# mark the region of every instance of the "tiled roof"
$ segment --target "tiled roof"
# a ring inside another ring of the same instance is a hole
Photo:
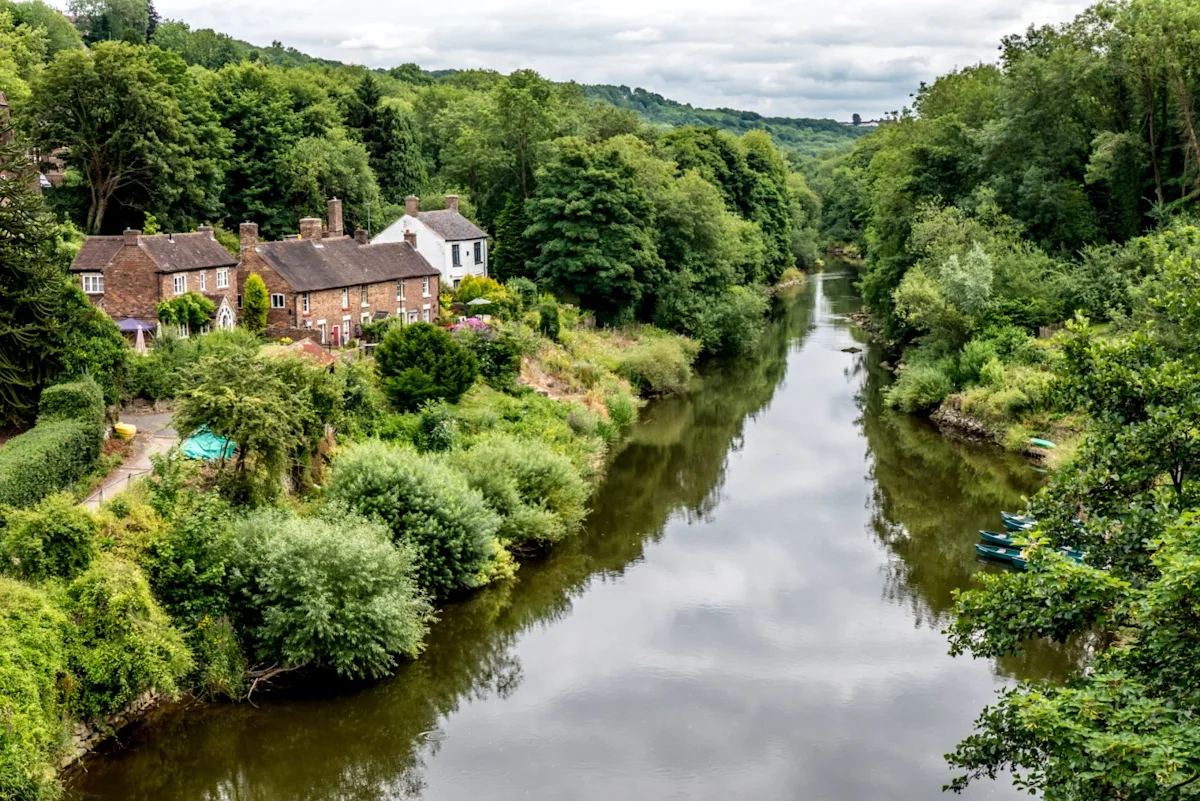
[[[123,236],[87,236],[71,265],[71,271],[77,272],[84,271],[100,271],[114,258],[121,248],[123,240]]]
[[[237,258],[232,255],[207,232],[169,235],[161,234],[140,237],[141,246],[156,264],[160,272],[168,273],[217,267],[228,267],[237,265]]]
[[[209,232],[145,235],[139,237],[140,245],[155,264],[159,272],[167,273],[219,267],[231,267],[237,264],[237,259],[215,240]],[[113,260],[121,249],[124,240],[123,236],[88,236],[72,263],[71,270],[75,272],[90,271],[100,271]]]
[[[408,278],[441,275],[406,241],[363,245],[349,236],[317,241],[309,240],[296,240],[262,243],[255,249],[269,265],[285,279],[294,291],[305,292],[361,285]]]
[[[418,213],[418,220],[447,241],[459,241],[486,238],[487,234],[456,210],[446,209]]]

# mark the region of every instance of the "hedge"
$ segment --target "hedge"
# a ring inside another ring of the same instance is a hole
[[[90,422],[99,427],[104,425],[106,410],[103,390],[91,376],[78,380],[46,387],[42,392],[39,402],[38,424],[64,420],[76,420]]]
[[[11,440],[0,449],[0,504],[21,507],[33,506],[45,497],[68,487],[89,473],[96,465],[100,455],[103,434],[102,429],[93,422],[76,420],[60,420],[41,424]]]

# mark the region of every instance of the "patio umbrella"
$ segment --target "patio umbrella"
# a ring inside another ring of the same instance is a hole
[[[489,305],[493,302],[483,297],[479,297],[470,301],[465,305],[472,306],[476,306]]]
[[[135,352],[144,356],[147,352],[147,347],[145,341],[144,329],[142,326],[138,326],[136,335],[135,346]]]

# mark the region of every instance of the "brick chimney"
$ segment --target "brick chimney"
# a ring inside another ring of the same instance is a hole
[[[240,238],[240,248],[242,251],[253,250],[256,246],[258,242],[259,230],[257,224],[252,222],[242,222],[239,230]]]
[[[133,246],[138,246],[139,237],[142,235],[142,231],[138,229],[126,228],[123,233],[124,245]]]
[[[405,202],[406,214],[409,216],[416,217],[419,213],[419,197],[412,195],[405,197]]]
[[[415,249],[416,247],[417,235],[415,231],[409,230],[404,231],[404,241],[411,245]]]
[[[213,232],[213,227],[207,225],[197,226],[196,233],[207,234],[210,239],[214,239]]]
[[[456,195],[445,195],[445,209],[457,212],[459,203],[459,197]]]
[[[329,200],[327,205],[328,213],[328,233],[330,237],[339,237],[343,235],[344,231],[342,200],[335,198]]]
[[[354,231],[354,239],[361,244],[368,244],[369,242],[366,230],[359,227]]]
[[[306,217],[300,219],[299,223],[300,231],[299,230],[300,239],[318,241],[322,238],[322,232],[323,224],[320,218],[312,217]]]

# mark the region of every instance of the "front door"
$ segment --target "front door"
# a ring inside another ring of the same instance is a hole
[[[331,338],[331,343],[333,347],[338,347],[341,345],[340,338],[340,328],[337,324],[332,327]]]

